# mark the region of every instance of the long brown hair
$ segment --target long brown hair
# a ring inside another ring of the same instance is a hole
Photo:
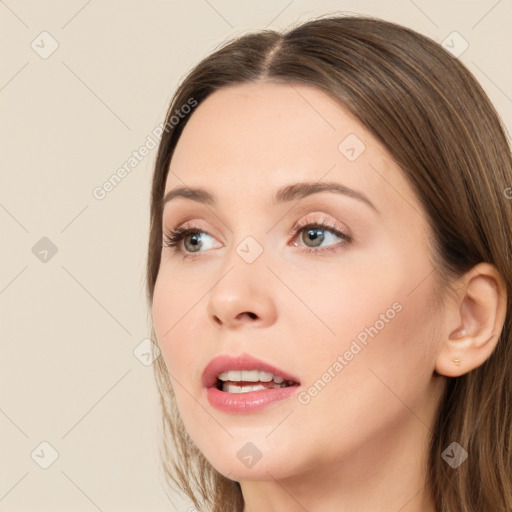
[[[457,378],[448,378],[438,410],[430,440],[427,487],[438,512],[503,512],[512,510],[512,326],[511,322],[512,272],[512,201],[508,192],[512,191],[512,160],[509,145],[499,116],[479,83],[459,61],[434,41],[412,30],[393,23],[365,16],[330,16],[300,24],[282,33],[270,30],[250,33],[227,42],[197,65],[182,82],[171,101],[166,120],[170,122],[173,112],[192,101],[198,104],[215,91],[229,85],[267,81],[285,84],[307,84],[319,88],[351,112],[388,150],[407,178],[425,211],[434,236],[432,251],[437,281],[445,286],[480,262],[492,263],[503,276],[508,292],[505,324],[494,352],[481,366]],[[217,472],[202,455],[187,434],[176,407],[170,379],[163,358],[155,360],[154,370],[161,401],[163,433],[161,455],[167,483],[177,486],[202,510],[242,512],[244,503],[240,485]],[[150,309],[160,263],[162,240],[162,200],[171,157],[185,125],[193,111],[166,130],[160,142],[152,184],[147,272],[147,296]],[[454,440],[469,453],[468,459],[456,469],[451,468],[440,455]]]

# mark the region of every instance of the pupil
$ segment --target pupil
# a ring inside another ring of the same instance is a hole
[[[321,233],[324,231],[321,229],[311,229],[309,230],[308,231],[308,236],[314,241],[318,239],[319,240],[319,244],[315,244],[318,245],[322,243],[324,237],[317,234],[320,232]]]
[[[198,238],[199,238],[197,234],[193,234],[195,235],[191,235],[191,237],[189,241],[189,243],[191,243],[193,247],[197,247],[199,246],[199,242]]]

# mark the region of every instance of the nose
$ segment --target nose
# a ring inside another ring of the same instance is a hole
[[[209,316],[213,322],[219,326],[227,328],[238,328],[247,324],[259,327],[267,327],[276,321],[277,315],[274,298],[271,294],[275,287],[271,285],[272,274],[264,264],[248,264],[242,261],[234,264],[214,286],[210,292],[207,308]]]

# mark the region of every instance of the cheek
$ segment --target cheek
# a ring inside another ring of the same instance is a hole
[[[193,361],[194,349],[198,348],[193,346],[198,337],[194,332],[197,328],[197,322],[194,317],[200,307],[204,307],[199,301],[201,294],[196,291],[192,292],[186,290],[194,290],[175,279],[171,279],[164,273],[160,273],[155,286],[152,311],[153,323],[159,346],[166,365],[172,377],[176,377],[180,383],[187,374],[184,370],[194,368]]]
[[[182,419],[188,432],[195,438],[201,433],[196,433],[195,429],[201,430],[204,426],[205,419],[192,396],[200,392],[200,376],[197,361],[200,352],[197,340],[201,340],[197,327],[198,319],[194,317],[200,307],[204,307],[204,303],[199,303],[197,294],[183,293],[184,289],[181,284],[159,278],[156,283],[153,298],[153,323],[162,357],[170,377],[176,403]]]
[[[351,271],[345,273],[338,279],[329,281],[309,294],[308,303],[312,304],[322,323],[313,318],[307,327],[299,318],[298,325],[303,325],[309,335],[302,338],[305,342],[304,353],[308,353],[307,384],[312,386],[318,379],[330,382],[327,386],[333,393],[343,397],[346,390],[351,389],[351,393],[360,397],[392,396],[389,386],[398,394],[411,398],[415,384],[421,388],[427,385],[434,371],[434,348],[436,341],[436,326],[439,319],[433,288],[433,276],[428,274],[431,269],[423,253],[413,260],[408,259],[406,254],[389,251],[390,257],[380,257],[359,266],[347,264]],[[330,379],[325,373],[329,371],[337,376]],[[362,253],[357,255],[358,259],[365,257]]]
[[[378,294],[371,294],[368,289],[354,288],[351,293],[338,294],[336,303],[337,321],[333,310],[331,323],[337,335],[330,338],[324,336],[307,350],[310,355],[307,382],[312,394],[310,403],[316,402],[315,406],[332,416],[332,403],[340,403],[339,415],[343,416],[348,412],[363,411],[369,417],[386,416],[403,408],[403,402],[412,406],[421,402],[426,393],[434,371],[435,361],[434,348],[436,340],[436,316],[433,292],[428,281],[412,293],[406,282],[402,285],[395,280],[393,285]]]
[[[304,394],[294,407],[297,413],[288,426],[294,432],[293,443],[307,445],[309,432],[320,431],[325,434],[315,447],[315,457],[330,457],[335,452],[340,454],[359,445],[363,446],[370,440],[396,432],[411,420],[420,428],[424,428],[420,421],[428,422],[427,404],[434,367],[434,360],[431,349],[435,320],[429,315],[433,298],[427,285],[408,295],[397,288],[374,301],[365,303],[364,314],[359,311],[360,304],[352,295],[352,303],[347,296],[342,305],[346,308],[339,311],[336,327],[338,334],[334,341],[319,343],[316,348],[311,345],[306,350],[308,368]],[[306,419],[309,426],[306,430],[301,426]],[[280,437],[279,443],[287,441]]]
[[[205,432],[215,431],[216,424],[212,424],[211,418],[205,413],[203,408],[198,406],[197,400],[201,391],[200,381],[201,357],[201,345],[207,336],[201,326],[198,314],[205,306],[205,298],[201,299],[205,292],[201,293],[193,292],[194,288],[185,286],[184,281],[170,280],[163,273],[155,285],[152,310],[154,327],[163,359],[170,376],[175,402],[182,421],[189,435],[201,446],[200,440],[204,438]]]

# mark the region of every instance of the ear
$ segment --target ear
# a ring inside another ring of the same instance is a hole
[[[502,331],[506,315],[507,299],[507,292],[505,283],[503,278],[495,266],[487,263],[479,263],[458,280],[456,296],[446,307],[441,345],[437,356],[435,368],[438,374],[450,377],[456,377],[469,372],[483,364],[490,356],[495,348]]]

